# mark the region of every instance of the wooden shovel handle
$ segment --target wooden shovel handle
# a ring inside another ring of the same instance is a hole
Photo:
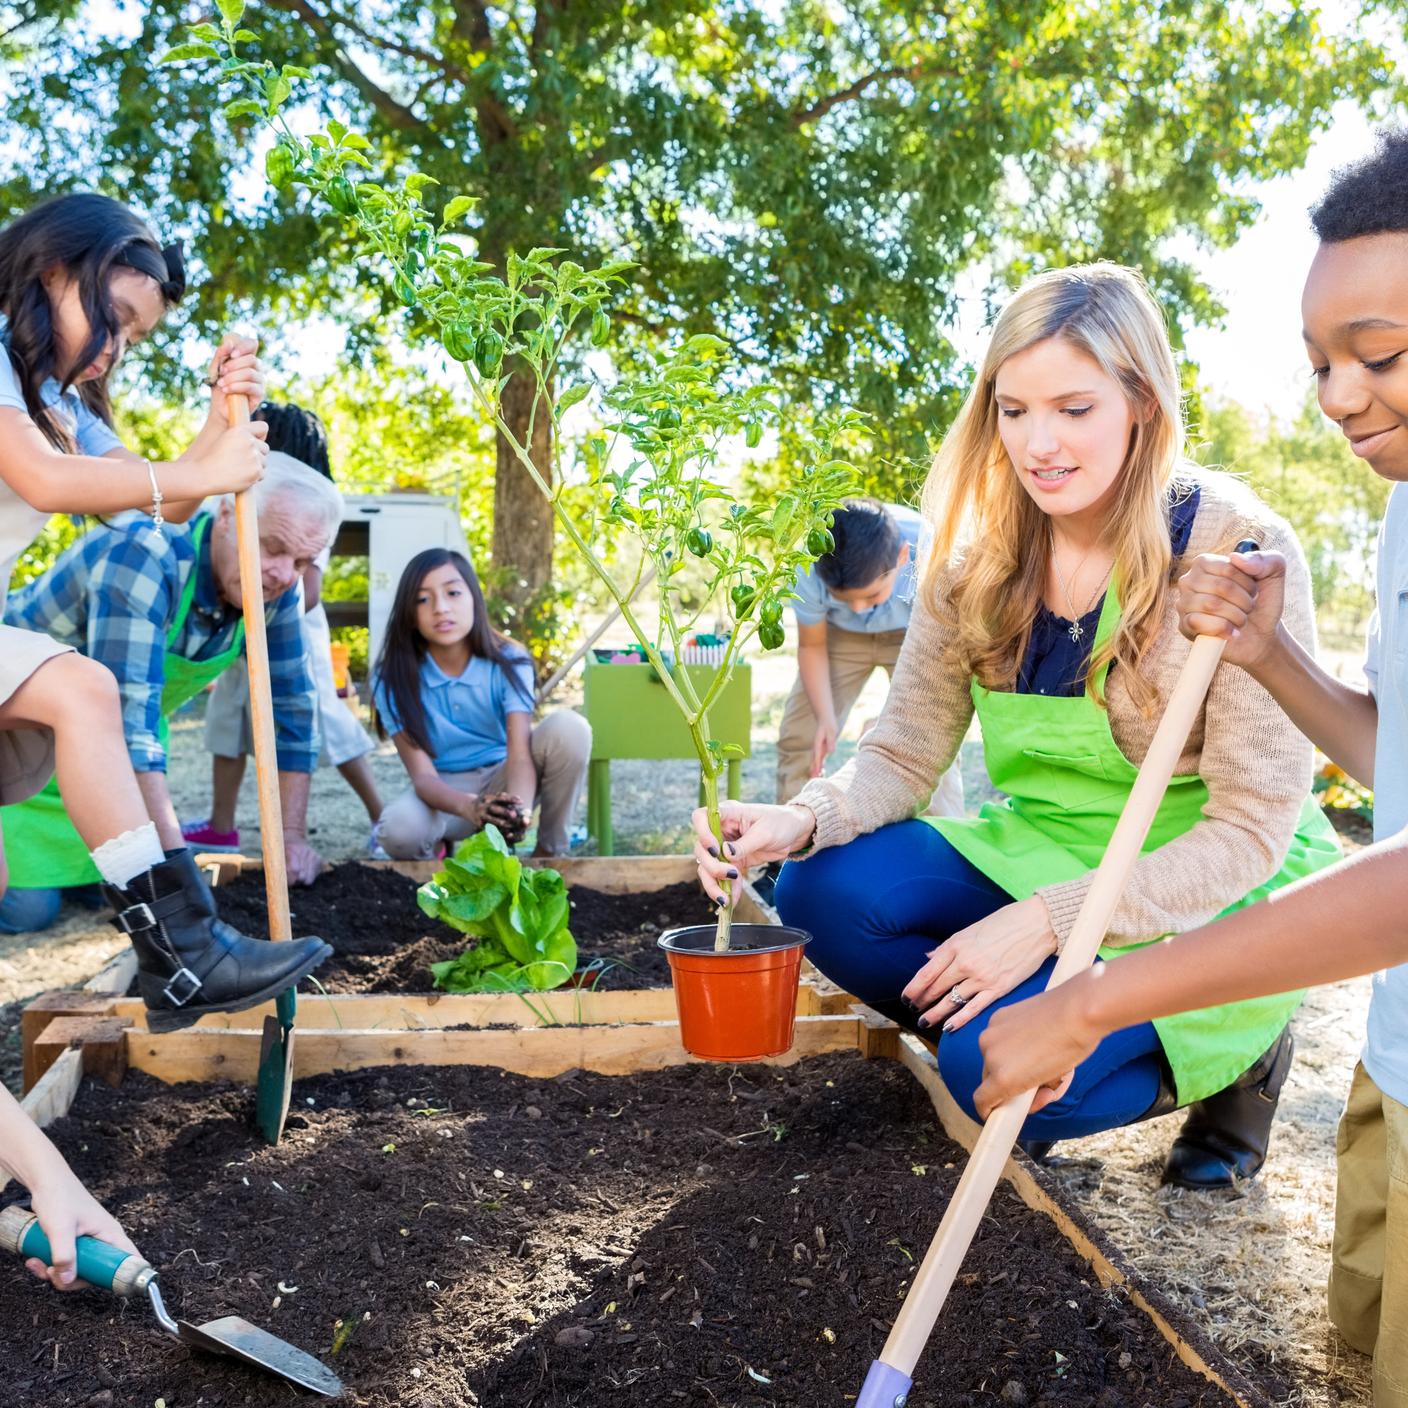
[[[253,738],[270,937],[278,941],[292,938],[268,657],[257,510],[252,488],[235,495],[235,513],[248,672],[250,713]],[[247,399],[241,396],[226,396],[230,426],[244,425],[251,419]]]
[[[1195,640],[1138,776],[1047,987],[1056,986],[1086,970],[1096,958],[1116,905],[1138,857],[1226,645],[1222,638],[1200,637]],[[880,1356],[883,1363],[910,1376],[926,1344],[1036,1095],[1033,1089],[1007,1101],[990,1115]]]

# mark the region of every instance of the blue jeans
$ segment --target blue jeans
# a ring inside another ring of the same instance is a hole
[[[64,899],[75,900],[90,910],[100,908],[104,902],[99,887],[94,884],[62,888],[9,888],[0,899],[0,934],[22,934],[45,930],[56,922]]]
[[[917,1013],[900,1002],[900,994],[937,944],[1012,902],[1012,897],[964,858],[932,825],[913,819],[891,825],[800,862],[785,864],[776,884],[775,903],[784,922],[812,933],[806,955],[827,977],[908,1029],[917,1030]],[[1165,1060],[1154,1026],[1146,1023],[1110,1034],[1079,1068],[1066,1095],[1025,1121],[1023,1139],[1050,1140],[1078,1137],[1131,1123],[1146,1112],[1158,1096]],[[976,1118],[972,1097],[983,1075],[979,1038],[993,1012],[1044,990],[1055,963],[1054,956],[1025,981],[953,1033],[926,1032],[938,1040],[938,1065],[946,1085],[967,1114]]]

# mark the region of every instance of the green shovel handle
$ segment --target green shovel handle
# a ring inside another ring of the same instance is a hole
[[[94,1237],[82,1236],[77,1239],[77,1273],[79,1278],[91,1285],[126,1297],[143,1290],[156,1274],[154,1268],[139,1255],[125,1251]],[[37,1258],[46,1265],[52,1265],[52,1249],[36,1215],[23,1207],[12,1205],[0,1212],[0,1247],[25,1257]]]

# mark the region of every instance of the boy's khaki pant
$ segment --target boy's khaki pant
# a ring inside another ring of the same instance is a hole
[[[827,645],[831,690],[839,731],[844,730],[849,713],[876,668],[883,668],[891,679],[906,634],[901,630],[869,634],[828,628]],[[778,738],[777,803],[784,803],[796,795],[810,778],[812,753],[817,721],[799,674],[784,707]],[[961,816],[964,810],[962,780],[956,764],[941,778],[927,810],[936,815]]]
[[[569,828],[590,760],[592,733],[586,718],[572,710],[564,708],[549,715],[531,729],[530,747],[538,784],[537,806],[540,810],[537,850],[556,856],[569,850]],[[475,830],[464,818],[428,807],[410,787],[386,807],[376,827],[376,836],[388,855],[397,860],[433,859],[441,842],[459,842]],[[461,773],[437,772],[440,780],[459,790],[478,794],[502,791],[506,784],[507,764],[502,764]]]
[[[1351,1347],[1373,1356],[1374,1408],[1408,1408],[1408,1107],[1381,1092],[1360,1063],[1356,1068],[1337,1136],[1338,1185],[1329,1300],[1329,1316]]]

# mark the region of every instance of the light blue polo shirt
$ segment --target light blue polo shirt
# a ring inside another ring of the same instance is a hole
[[[923,520],[916,509],[898,505],[885,505],[886,510],[899,526],[902,541],[910,547],[909,561],[898,574],[894,590],[887,601],[860,613],[833,596],[813,567],[799,574],[794,587],[797,597],[792,603],[798,625],[816,625],[824,622],[833,629],[869,634],[908,629],[917,584],[919,552]]]
[[[513,679],[498,664],[474,655],[461,675],[447,676],[428,653],[420,666],[421,696],[433,761],[438,773],[456,773],[496,766],[507,758],[507,716],[513,713],[533,713],[534,683],[531,658],[519,647],[508,652]],[[389,734],[399,733],[403,727],[380,678],[374,684],[374,701]]]
[[[1377,609],[1370,623],[1365,674],[1378,708],[1375,762],[1374,840],[1384,840],[1408,827],[1408,484],[1398,483],[1392,489],[1379,540],[1376,573]],[[1375,974],[1363,1063],[1376,1085],[1394,1100],[1408,1105],[1408,963]],[[1400,908],[1408,901],[1407,895],[1395,897]],[[1385,896],[1386,909],[1393,907],[1394,898]]]

